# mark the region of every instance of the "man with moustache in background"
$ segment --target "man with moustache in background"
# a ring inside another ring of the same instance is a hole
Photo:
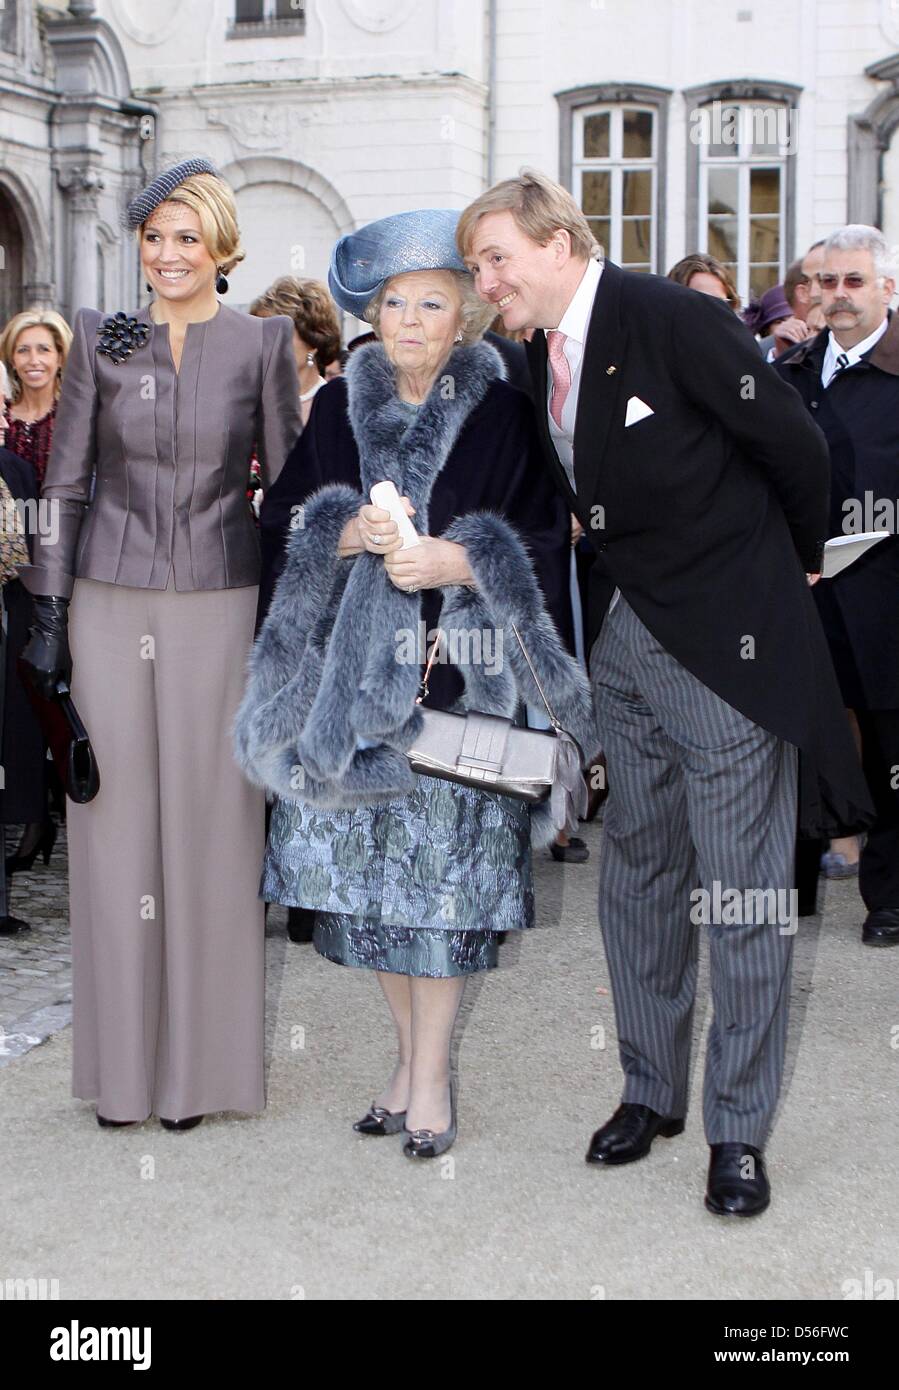
[[[899,945],[899,534],[899,318],[888,308],[896,289],[895,269],[884,235],[874,227],[853,223],[833,233],[825,243],[818,279],[826,328],[776,361],[776,369],[800,394],[829,443],[831,464],[830,536],[875,529],[893,532],[835,577],[821,582],[814,591],[847,708],[854,710],[860,730],[863,762],[878,816],[859,855],[859,887],[867,912],[862,931],[863,943],[873,946]]]

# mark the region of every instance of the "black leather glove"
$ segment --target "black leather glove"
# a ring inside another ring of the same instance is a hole
[[[70,681],[72,664],[68,640],[68,599],[59,596],[33,596],[34,621],[29,630],[29,640],[22,653],[22,661],[29,668],[34,687],[44,698],[54,698],[59,680]]]

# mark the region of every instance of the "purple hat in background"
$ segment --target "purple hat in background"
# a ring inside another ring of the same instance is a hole
[[[793,312],[785,297],[783,285],[779,284],[769,289],[758,299],[752,299],[742,314],[743,321],[755,335],[762,333],[774,322],[791,316]]]

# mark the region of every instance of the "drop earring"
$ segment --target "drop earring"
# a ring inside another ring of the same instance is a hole
[[[227,293],[229,288],[229,283],[227,278],[221,268],[217,267],[217,273],[215,283],[215,290],[219,295],[223,295]]]
[[[151,293],[153,292],[151,284],[149,282],[145,282],[145,287],[147,291]]]
[[[308,351],[306,357],[306,363],[307,367],[311,367],[316,365],[316,360],[315,355],[313,351]]]
[[[461,330],[457,332],[454,341],[457,343],[461,343],[463,340],[463,334]]]

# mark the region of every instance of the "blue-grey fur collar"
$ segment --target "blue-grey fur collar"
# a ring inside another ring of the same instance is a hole
[[[428,508],[432,487],[468,417],[485,396],[494,381],[505,378],[505,366],[499,353],[489,344],[482,342],[454,350],[411,423],[397,396],[395,371],[381,343],[369,343],[351,354],[345,371],[349,401],[349,418],[360,457],[361,487],[367,498],[373,484],[386,478],[394,482],[400,493],[407,493],[416,509],[416,529],[427,531]],[[402,447],[397,449],[397,440],[402,433]]]

